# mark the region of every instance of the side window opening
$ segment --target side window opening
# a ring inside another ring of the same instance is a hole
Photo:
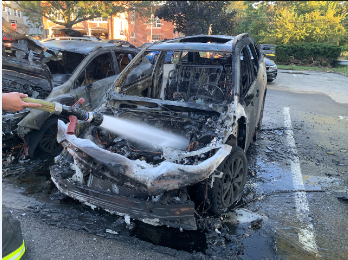
[[[242,50],[240,56],[240,82],[241,96],[245,96],[253,82],[256,78],[253,67],[253,62],[251,59],[250,53],[250,49],[246,45]]]
[[[120,69],[120,72],[124,71],[123,70],[130,62],[134,57],[134,54],[130,53],[116,53],[117,61],[118,65]]]
[[[246,47],[248,48],[251,59],[253,71],[254,77],[254,79],[257,78],[258,70],[258,66],[259,66],[258,62],[258,58],[254,48],[252,44],[251,43]]]
[[[153,71],[154,66],[150,62],[146,55],[149,54],[145,52],[142,56],[138,57],[134,62],[131,68],[127,69],[125,74],[122,76],[126,79],[119,81],[120,85],[116,84],[114,89],[116,92],[120,91],[125,94],[129,95],[144,96],[148,96],[149,91],[148,88],[151,88],[152,84],[151,76]],[[135,56],[134,52],[129,54],[125,53],[125,54],[119,57],[117,62],[120,67],[120,70],[124,70],[125,66],[127,66]]]
[[[86,85],[105,78],[115,75],[115,71],[112,65],[113,60],[112,57],[111,53],[108,52],[100,55],[94,58],[80,74],[77,80],[79,85],[81,86]]]

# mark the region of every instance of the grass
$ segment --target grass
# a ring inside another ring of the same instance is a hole
[[[295,65],[277,65],[278,69],[291,70],[313,70],[318,71],[331,72],[339,74],[348,77],[348,66],[340,66],[332,68],[318,67],[299,66]]]

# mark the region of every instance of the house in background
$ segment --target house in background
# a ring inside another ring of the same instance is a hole
[[[128,25],[127,40],[134,45],[140,47],[143,43],[159,41],[174,38],[183,37],[183,35],[176,32],[174,34],[174,28],[175,28],[173,24],[160,19],[156,17],[152,17],[152,20],[145,17],[141,17],[133,12],[134,13],[129,13],[128,20]]]
[[[174,25],[170,23],[152,16],[152,19],[140,16],[134,12],[124,12],[104,18],[101,17],[81,22],[73,26],[72,28],[81,32],[85,35],[93,36],[97,36],[106,40],[119,39],[128,41],[138,47],[144,43],[158,41],[175,38],[182,37],[184,34],[174,33]],[[33,36],[38,34],[44,38],[64,36],[66,35],[59,30],[66,27],[57,24],[42,16],[42,24],[43,30],[36,28],[29,23],[23,12],[19,11],[17,4],[11,1],[5,1],[11,4],[11,8],[3,7],[2,17],[11,24],[16,24],[17,30],[20,33]],[[55,16],[58,21],[64,22],[63,17],[59,13]]]
[[[106,40],[117,39],[128,41],[138,47],[147,42],[151,42],[173,38],[182,37],[183,35],[178,33],[174,33],[174,28],[173,24],[157,18],[152,18],[153,22],[149,19],[145,17],[141,17],[132,12],[124,12],[104,18],[102,17],[84,21],[73,26],[72,28],[81,32],[86,35],[93,36],[97,36]],[[64,36],[64,34],[59,30],[66,27],[58,25],[43,17],[43,26],[49,37],[55,37]],[[63,17],[59,20],[63,21]]]
[[[42,28],[38,28],[36,27],[28,21],[28,17],[22,12],[17,9],[19,9],[17,4],[11,1],[3,1],[10,5],[11,3],[11,8],[6,7],[2,4],[2,17],[8,22],[13,25],[13,26],[18,32],[23,34],[32,36],[32,37],[37,39],[41,39],[43,34],[42,25],[42,24],[38,26]]]
[[[11,1],[7,1],[8,5],[9,3],[11,4],[11,8],[3,6],[2,4],[2,17],[14,27],[20,33],[24,34],[29,35],[29,26],[26,25],[23,18],[23,12],[19,11],[18,9],[18,5]]]

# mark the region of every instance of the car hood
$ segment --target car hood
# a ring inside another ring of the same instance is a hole
[[[264,59],[266,63],[266,66],[272,66],[277,65],[271,60],[266,58]]]
[[[209,177],[230,153],[232,146],[225,144],[224,139],[228,106],[224,105],[211,105],[160,100],[118,94],[114,93],[111,99],[119,108],[105,106],[97,111],[105,115],[110,115],[125,119],[133,120],[144,123],[187,137],[190,141],[187,149],[183,150],[170,147],[161,148],[142,145],[112,133],[100,127],[92,126],[87,123],[80,123],[76,130],[76,135],[84,138],[79,138],[66,134],[67,127],[61,120],[58,125],[58,140],[69,152],[74,158],[77,169],[87,173],[91,171],[100,178],[109,180],[115,184],[139,190],[152,195],[159,194],[167,190],[172,190],[195,184]]]

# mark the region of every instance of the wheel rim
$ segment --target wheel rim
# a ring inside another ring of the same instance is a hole
[[[241,157],[237,156],[237,157],[233,158],[227,168],[226,166],[226,171],[224,175],[222,189],[222,196],[221,201],[222,199],[222,204],[227,208],[231,206],[235,201],[237,197],[240,193],[243,188],[243,181],[244,165],[243,161]]]
[[[53,125],[47,129],[40,141],[39,144],[41,150],[47,153],[54,153],[60,150],[61,149],[60,145],[57,141],[56,139],[57,135],[57,125],[55,124]]]

